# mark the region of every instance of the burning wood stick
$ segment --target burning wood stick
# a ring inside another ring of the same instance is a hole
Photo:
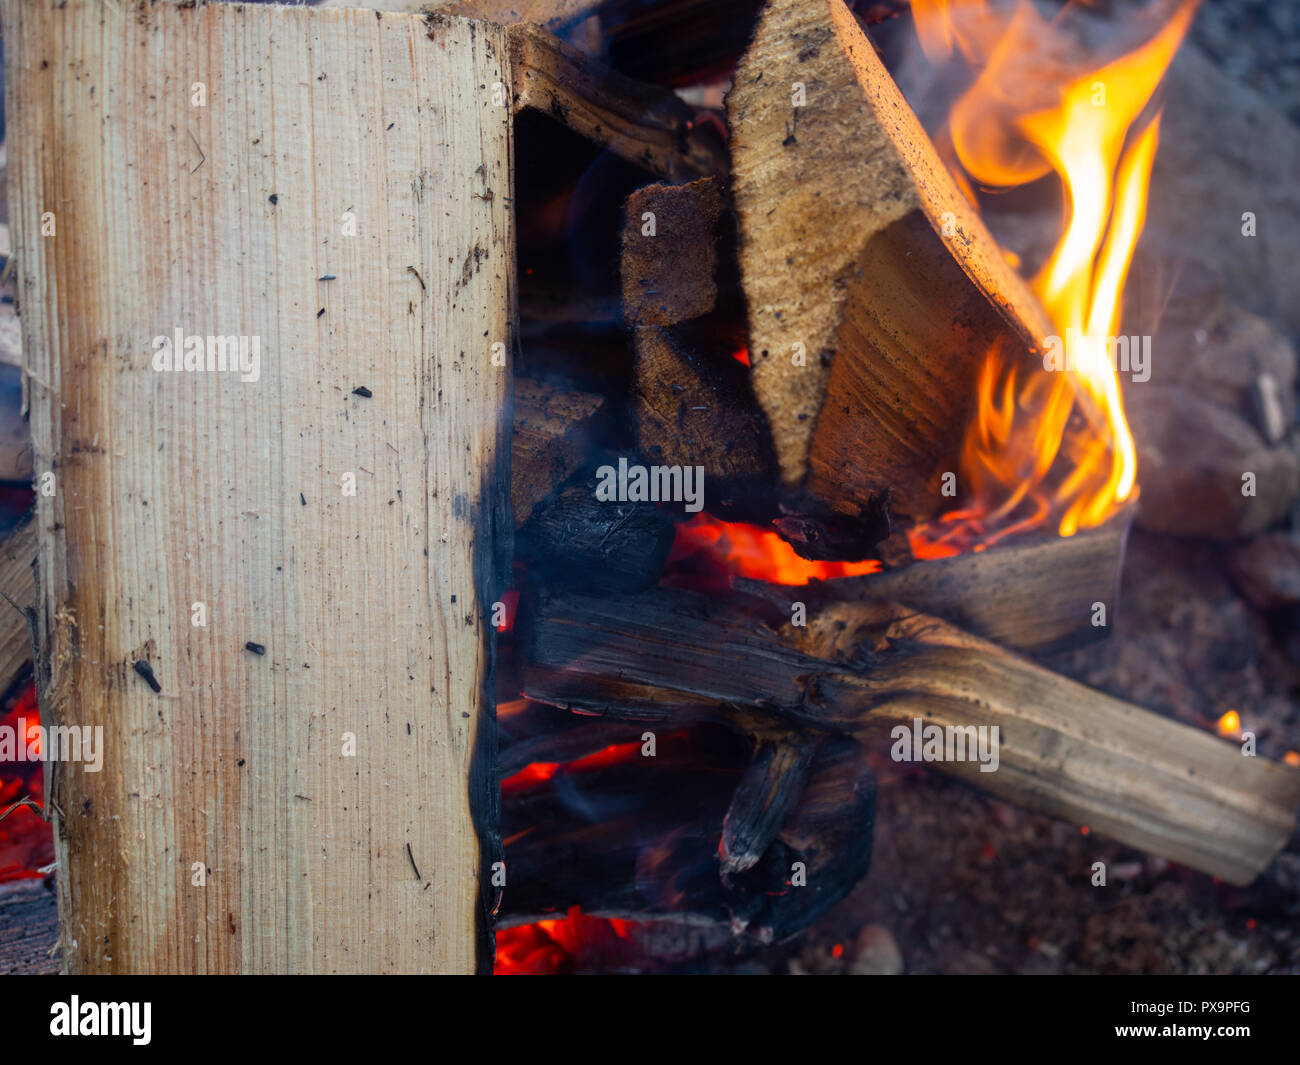
[[[489,614],[504,577],[508,370],[494,366],[493,344],[510,345],[513,263],[509,115],[481,87],[508,80],[504,31],[464,20],[249,5],[145,5],[123,14],[91,0],[4,0],[10,191],[37,476],[53,470],[58,491],[38,499],[37,679],[44,720],[102,729],[103,770],[56,762],[46,794],[55,823],[64,965],[69,972],[464,971],[491,965],[488,927],[497,802]],[[161,76],[191,70],[206,83],[207,107],[193,107],[189,89]],[[246,333],[237,374],[213,351]],[[199,354],[171,350],[173,330],[193,335]],[[41,235],[48,210],[58,212],[57,236]]]
[[[588,915],[722,925],[768,942],[785,938],[807,927],[853,888],[867,870],[871,857],[876,787],[863,747],[852,739],[811,737],[805,745],[777,744],[763,747],[745,770],[743,744],[721,742],[708,728],[660,731],[654,759],[640,757],[642,725],[619,750],[606,747],[615,726],[587,720],[552,745],[538,744],[530,750],[543,761],[562,761],[589,751],[591,758],[536,781],[506,782],[502,816],[511,886],[503,902],[504,923],[541,918],[577,905]],[[806,888],[772,891],[773,882],[785,885],[796,862],[804,866]],[[578,744],[589,736],[586,752]]]
[[[630,593],[651,587],[658,580],[673,544],[674,528],[671,516],[650,501],[603,501],[595,498],[593,482],[580,479],[544,502],[517,534],[517,558],[526,563],[532,576],[560,587],[615,590]]]
[[[1254,878],[1285,843],[1294,829],[1300,773],[1241,753],[1234,745],[1087,688],[937,619],[889,604],[838,604],[813,617],[806,628],[789,627],[780,635],[753,616],[691,593],[662,591],[628,600],[562,597],[540,603],[525,642],[524,691],[528,698],[622,719],[658,722],[717,721],[762,740],[788,732],[820,732],[878,739],[899,724],[912,731],[915,722],[960,730],[998,727],[997,770],[984,772],[977,761],[938,761],[934,767],[1008,800],[1243,885]]]
[[[788,612],[794,600],[821,606],[838,601],[897,601],[941,618],[990,641],[1022,651],[1046,654],[1078,647],[1108,636],[1119,606],[1119,589],[1131,512],[1125,511],[1098,527],[1082,531],[1069,538],[1050,536],[1000,543],[984,551],[964,553],[950,558],[919,561],[896,569],[860,577],[838,578],[803,587],[784,587],[742,578],[734,582],[739,591],[762,596]]]
[[[976,378],[983,359],[996,344],[1029,355],[1052,330],[1037,303],[948,175],[937,153],[843,0],[768,0],[728,97],[734,194],[741,232],[740,267],[748,300],[754,389],[770,423],[784,486],[845,513],[863,510],[887,491],[897,512],[927,518],[940,506],[939,479],[957,467],[960,444],[977,395]]]
[[[659,176],[676,182],[727,173],[727,155],[720,136],[710,124],[696,124],[694,112],[670,91],[631,79],[605,67],[536,26],[524,24],[508,27],[515,109],[531,108],[544,112],[578,133],[608,147],[611,151]]]

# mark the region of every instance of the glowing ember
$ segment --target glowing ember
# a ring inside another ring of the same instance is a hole
[[[944,61],[958,50],[979,76],[952,108],[944,154],[964,190],[974,199],[972,184],[1007,189],[1055,172],[1066,192],[1066,225],[1054,252],[1032,283],[1058,333],[1045,344],[1053,372],[1026,372],[1002,349],[989,351],[979,384],[977,415],[967,433],[960,466],[969,504],[913,534],[913,550],[920,558],[953,554],[1056,518],[1063,537],[1101,523],[1136,494],[1136,456],[1122,406],[1116,368],[1122,290],[1145,217],[1147,188],[1158,139],[1159,114],[1138,125],[1191,20],[1197,0],[1185,0],[1141,47],[1092,70],[1066,58],[1078,51],[1064,35],[1063,17],[1048,23],[1027,0],[1015,3],[915,1],[912,6],[922,47],[933,61]]]
[[[723,568],[729,576],[746,577],[783,585],[805,585],[811,580],[863,575],[880,571],[881,564],[874,560],[859,562],[815,562],[800,557],[791,546],[774,531],[746,524],[724,522],[702,513],[678,527],[669,563],[677,562],[701,553]]]
[[[609,962],[630,953],[628,939],[634,923],[622,920],[590,917],[583,915],[578,907],[573,907],[566,918],[545,921],[498,930],[496,938],[496,958],[494,970],[496,975],[547,975],[572,971],[580,960]]]
[[[534,762],[501,782],[502,796],[510,796],[550,780],[563,769],[568,772],[582,772],[606,768],[632,760],[641,756],[641,742],[631,742],[623,744],[613,745],[568,763]],[[681,733],[671,733],[665,738],[676,738]]]
[[[38,813],[24,806],[13,810],[0,824],[0,883],[10,880],[42,877],[41,869],[54,861],[52,828]],[[12,761],[0,760],[0,813],[27,796],[40,803],[43,797],[43,762],[18,758]],[[0,727],[17,730],[20,719],[26,721],[27,744],[39,753],[39,717],[34,686],[29,686],[16,700],[7,712],[0,711]]]
[[[1229,710],[1221,716],[1217,723],[1217,728],[1220,735],[1227,737],[1239,737],[1241,730],[1241,721],[1237,710]]]

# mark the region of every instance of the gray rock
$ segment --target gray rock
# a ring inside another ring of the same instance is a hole
[[[904,960],[895,940],[887,928],[879,924],[870,924],[862,929],[856,941],[857,954],[849,970],[856,975],[896,975],[904,972]]]
[[[1260,608],[1266,610],[1282,609],[1300,604],[1300,533],[1292,531],[1271,533],[1256,537],[1236,547],[1228,557],[1229,570],[1234,582],[1244,595]]]
[[[1300,490],[1300,456],[1292,446],[1270,447],[1248,418],[1180,387],[1148,386],[1130,391],[1129,416],[1136,443],[1141,494],[1137,522],[1147,529],[1179,535],[1231,541],[1262,532],[1285,516]]]
[[[1252,89],[1225,74],[1193,45],[1184,44],[1167,73],[1163,91],[1164,106],[1159,148],[1154,165],[1143,245],[1209,266],[1224,277],[1229,295],[1236,303],[1284,325],[1289,332],[1300,332],[1300,254],[1300,201],[1295,194],[1295,175],[1300,172],[1300,129]],[[1249,211],[1255,214],[1257,236],[1242,236],[1242,214]]]

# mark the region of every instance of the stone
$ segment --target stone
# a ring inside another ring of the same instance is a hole
[[[857,953],[850,967],[850,972],[855,975],[898,975],[904,972],[904,961],[896,942],[888,929],[881,924],[870,924],[861,929],[856,942]]]
[[[1300,532],[1293,531],[1264,534],[1249,540],[1233,549],[1228,558],[1228,568],[1235,585],[1254,604],[1262,610],[1275,610],[1300,605]]]
[[[1140,493],[1137,521],[1143,528],[1166,533],[1229,541],[1263,532],[1284,516],[1300,491],[1300,457],[1293,446],[1270,447],[1248,418],[1182,388],[1145,385],[1138,400],[1130,404],[1130,420],[1137,447]]]
[[[1300,332],[1300,256],[1300,202],[1294,194],[1295,175],[1300,172],[1300,129],[1250,87],[1224,73],[1194,45],[1184,43],[1166,75],[1162,93],[1165,103],[1158,152],[1154,164],[1143,244],[1155,240],[1187,262],[1208,264],[1224,277],[1229,297],[1241,306],[1273,320],[1293,333]],[[1255,236],[1244,236],[1242,216],[1248,211],[1254,215]]]

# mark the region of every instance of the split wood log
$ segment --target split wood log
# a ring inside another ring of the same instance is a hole
[[[938,488],[942,473],[956,470],[963,435],[977,396],[977,375],[984,358],[997,345],[1028,356],[1052,331],[1044,313],[955,184],[844,0],[768,0],[727,99],[735,201],[741,236],[740,269],[748,300],[754,389],[769,421],[785,488],[851,515],[888,492],[895,511],[914,518],[930,517],[944,503]]]
[[[655,465],[702,466],[711,486],[710,507],[738,516],[737,507],[763,521],[774,512],[774,462],[766,428],[743,366],[731,356],[744,338],[728,342],[729,308],[702,322],[720,307],[718,276],[722,239],[721,222],[728,209],[718,180],[703,179],[683,185],[656,184],[637,190],[627,199],[621,244],[621,267],[624,316],[633,328],[634,366],[633,405],[638,453]],[[694,338],[709,344],[711,358],[696,348]]]
[[[702,466],[709,488],[708,507],[715,511],[729,494],[760,508],[770,494],[774,470],[769,439],[742,364],[730,359],[706,359],[691,349],[675,329],[643,325],[634,329],[635,360],[633,405],[638,453],[650,463],[671,466]]]
[[[1011,648],[1040,655],[1073,649],[1109,636],[1119,608],[1120,579],[1132,513],[1126,510],[1101,526],[1064,538],[1054,536],[1000,543],[985,550],[942,559],[918,561],[899,568],[859,577],[838,578],[801,587],[783,587],[741,577],[733,583],[739,591],[764,597],[780,607],[788,617],[793,601],[803,601],[812,610],[837,601],[896,601],[945,620],[986,639]]]
[[[717,304],[719,224],[727,208],[718,179],[708,178],[681,185],[654,184],[635,191],[627,200],[621,245],[621,275],[624,318],[633,325],[671,326],[708,314]]]
[[[33,652],[32,633],[29,616],[37,600],[35,570],[37,552],[36,521],[30,516],[0,542],[0,594],[4,601],[0,603],[0,698],[12,691],[16,683],[28,675]]]
[[[518,378],[515,383],[510,492],[515,527],[519,528],[529,519],[537,505],[570,477],[589,457],[591,449],[591,429],[606,405],[604,396],[561,387],[538,380]]]
[[[138,6],[125,13],[89,0],[3,0],[10,189],[36,470],[57,475],[57,493],[38,497],[37,679],[43,718],[63,725],[103,727],[103,771],[55,763],[45,792],[56,830],[64,968],[73,972],[461,972],[491,967],[489,863],[497,857],[491,607],[507,571],[510,534],[506,493],[509,370],[493,367],[492,344],[511,342],[510,116],[480,87],[509,82],[507,41],[499,27],[455,19],[248,5]],[[191,355],[167,342],[174,330],[206,340],[207,372],[155,372]],[[233,334],[241,372],[214,370],[215,352]],[[207,84],[207,107],[191,106],[190,73]],[[361,235],[339,237],[338,216],[353,210]],[[41,213],[58,211],[57,237],[41,237]]]
[[[531,379],[516,379],[511,467],[511,499],[516,529],[525,522],[539,503],[566,481],[590,456],[590,431],[607,403],[603,396]],[[0,605],[0,693],[8,690],[28,670],[32,657],[31,632],[24,612],[36,603],[34,568],[37,551],[34,521],[26,521],[0,542],[0,593],[8,602]]]
[[[890,604],[834,604],[803,628],[776,633],[751,614],[691,593],[660,590],[629,600],[563,596],[537,604],[524,645],[524,693],[527,698],[619,719],[678,724],[705,721],[720,722],[762,741],[793,732],[816,732],[878,739],[899,724],[911,730],[915,721],[961,730],[997,725],[1001,733],[997,771],[982,772],[976,760],[937,761],[934,767],[1007,800],[1240,884],[1250,883],[1289,839],[1300,799],[1300,773],[1260,758],[1244,757],[1235,745],[1087,688],[932,617]]]
[[[721,137],[712,123],[697,123],[693,110],[670,91],[631,79],[600,64],[536,26],[524,24],[508,27],[515,111],[531,108],[547,114],[571,129],[654,174],[675,182],[728,173],[728,156]]]

